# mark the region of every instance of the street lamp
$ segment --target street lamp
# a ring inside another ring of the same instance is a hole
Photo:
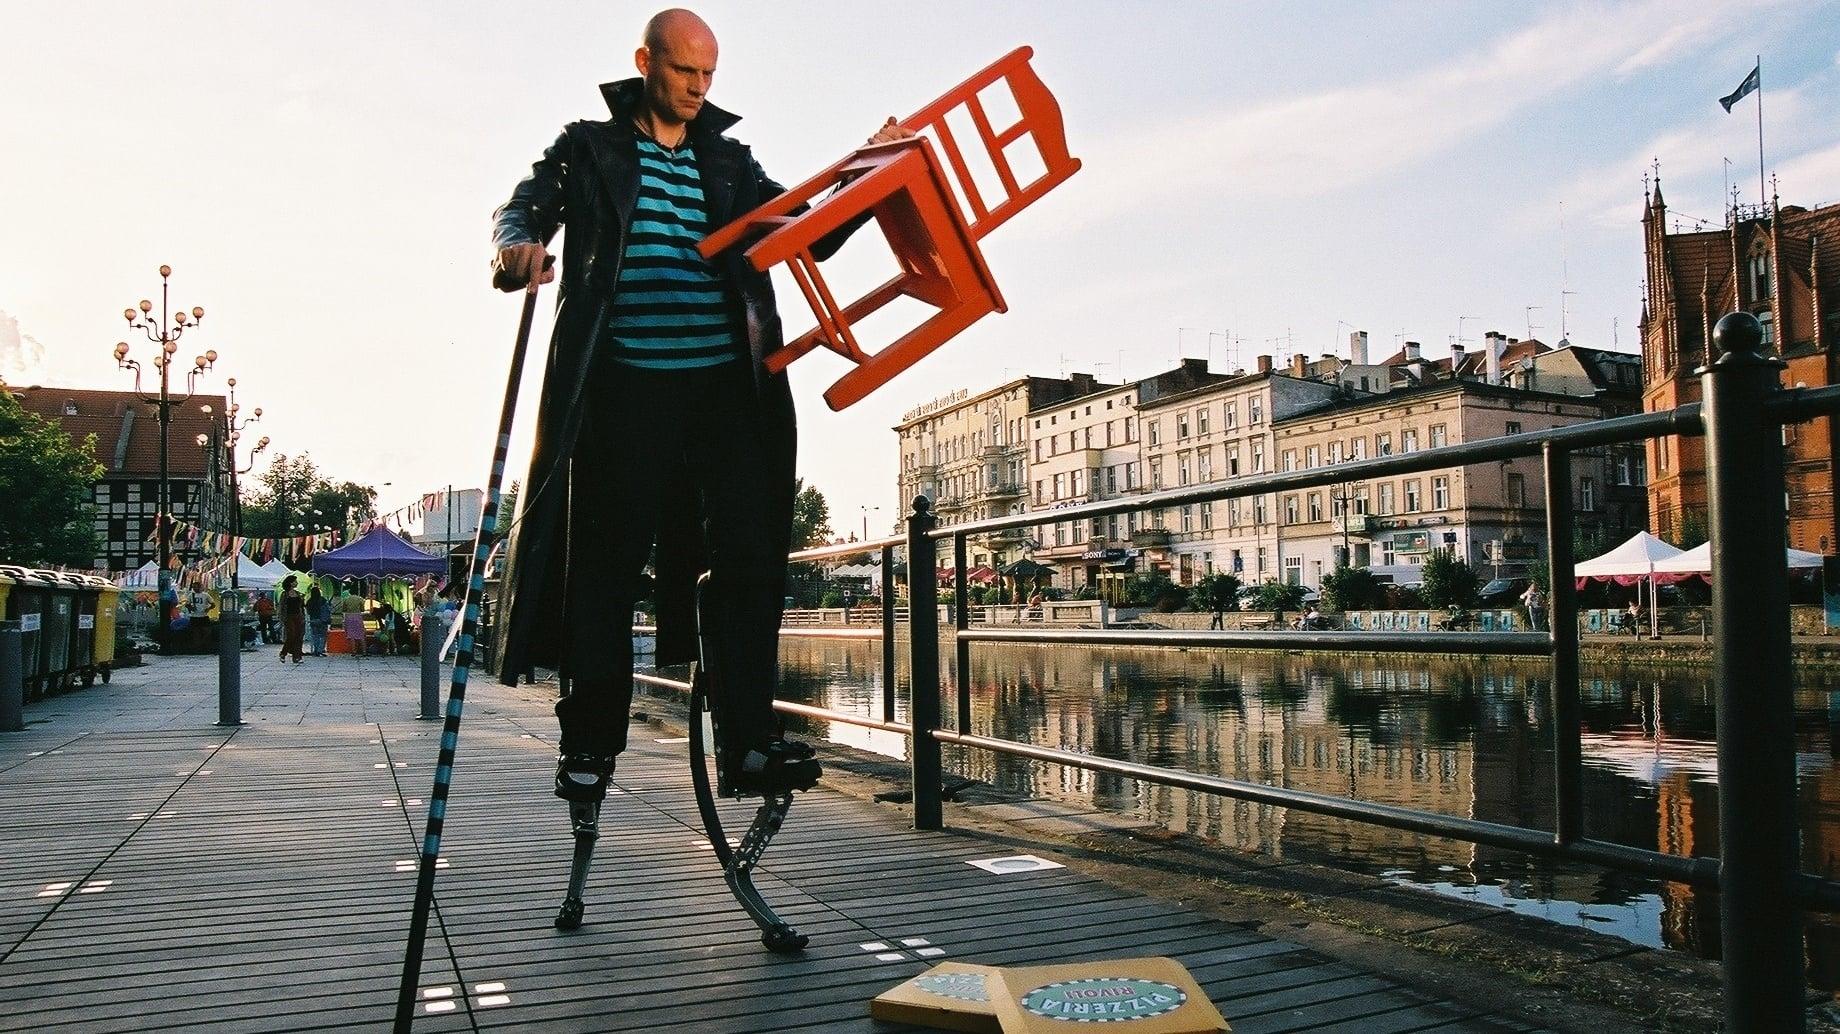
[[[213,349],[197,356],[191,369],[186,372],[185,394],[174,396],[170,383],[172,362],[182,335],[200,324],[204,316],[203,307],[172,311],[168,318],[170,265],[158,267],[162,281],[160,313],[154,314],[152,300],[145,299],[122,312],[129,328],[144,331],[149,341],[160,347],[152,361],[160,376],[158,394],[151,394],[141,389],[142,364],[129,358],[130,347],[126,341],[118,342],[112,351],[119,368],[134,371],[135,392],[146,404],[157,405],[159,428],[159,492],[156,525],[158,541],[159,589],[162,611],[158,637],[164,642],[168,622],[165,607],[171,585],[171,510],[169,464],[169,437],[171,406],[188,401],[195,392],[198,377],[213,367],[218,354]]]
[[[867,542],[869,538],[867,530],[867,514],[872,511],[878,511],[882,508],[876,506],[861,505],[863,529],[861,541]]]
[[[232,499],[231,522],[231,535],[238,536],[242,535],[241,505],[239,476],[253,470],[259,454],[267,449],[271,439],[264,435],[257,441],[249,453],[247,465],[239,467],[236,451],[244,429],[261,419],[263,412],[262,407],[255,407],[250,417],[240,417],[240,404],[235,399],[236,377],[229,377],[226,383],[230,390],[228,410],[224,415],[224,460],[229,477]],[[237,570],[240,562],[232,565],[231,586],[233,591],[239,588]],[[195,440],[200,447],[210,449],[210,436],[200,433]],[[212,407],[207,404],[200,407],[207,416],[213,413]]]

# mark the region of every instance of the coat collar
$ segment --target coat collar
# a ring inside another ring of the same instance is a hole
[[[599,88],[603,98],[616,120],[629,124],[633,113],[643,96],[643,81],[639,76],[602,84]],[[690,125],[692,131],[700,135],[716,136],[725,132],[741,119],[736,115],[705,101],[701,109]]]

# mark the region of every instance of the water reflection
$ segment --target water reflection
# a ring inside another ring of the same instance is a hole
[[[1544,663],[1502,659],[1435,661],[1319,655],[981,645],[973,651],[973,732],[1127,760],[1542,829],[1554,822],[1548,667]],[[1608,932],[1640,944],[1717,956],[1716,901],[1680,885],[1523,857],[1511,852],[1131,781],[1122,777],[948,747],[947,766],[1008,790],[1087,802],[1249,850],[1368,871],[1442,892]],[[1683,855],[1716,855],[1717,799],[1713,691],[1704,670],[1587,671],[1582,686],[1585,836]],[[1840,873],[1840,777],[1834,764],[1840,715],[1840,681],[1804,672],[1795,692],[1805,869],[1829,875]],[[878,643],[789,637],[782,645],[784,698],[862,713],[879,713],[882,686]],[[1840,987],[1840,937],[1824,918],[1810,929],[1811,981],[1824,988]],[[895,737],[839,725],[809,731],[900,758],[905,746]],[[949,648],[940,657],[945,680],[955,677]],[[905,657],[896,678],[905,696]],[[947,692],[946,723],[957,721]]]

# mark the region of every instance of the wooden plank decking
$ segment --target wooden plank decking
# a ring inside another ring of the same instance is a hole
[[[909,831],[903,811],[820,791],[800,797],[757,882],[813,943],[799,958],[770,956],[730,898],[696,821],[683,747],[637,725],[606,808],[584,929],[563,935],[549,926],[565,880],[570,845],[563,808],[547,792],[554,726],[542,686],[509,690],[480,682],[468,705],[422,986],[429,993],[418,1010],[416,1030],[874,1032],[906,1029],[869,1020],[865,1004],[875,993],[942,958],[1013,965],[1149,953],[1183,959],[1241,1034],[1284,1031],[1523,1031],[1531,1028],[1436,999],[1287,943],[1116,888],[1070,868],[992,876],[966,862],[1004,853],[970,837]],[[335,658],[281,668],[265,652],[245,655],[246,727],[214,729],[214,660],[178,657],[117,675],[114,683],[29,706],[27,732],[0,736],[0,1031],[290,1031],[387,1028],[412,890],[438,726],[414,721],[413,662]]]

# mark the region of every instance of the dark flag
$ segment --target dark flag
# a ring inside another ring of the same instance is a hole
[[[1730,112],[1735,104],[1760,87],[1760,63],[1746,77],[1737,89],[1730,94],[1720,99],[1721,104],[1726,112]]]

